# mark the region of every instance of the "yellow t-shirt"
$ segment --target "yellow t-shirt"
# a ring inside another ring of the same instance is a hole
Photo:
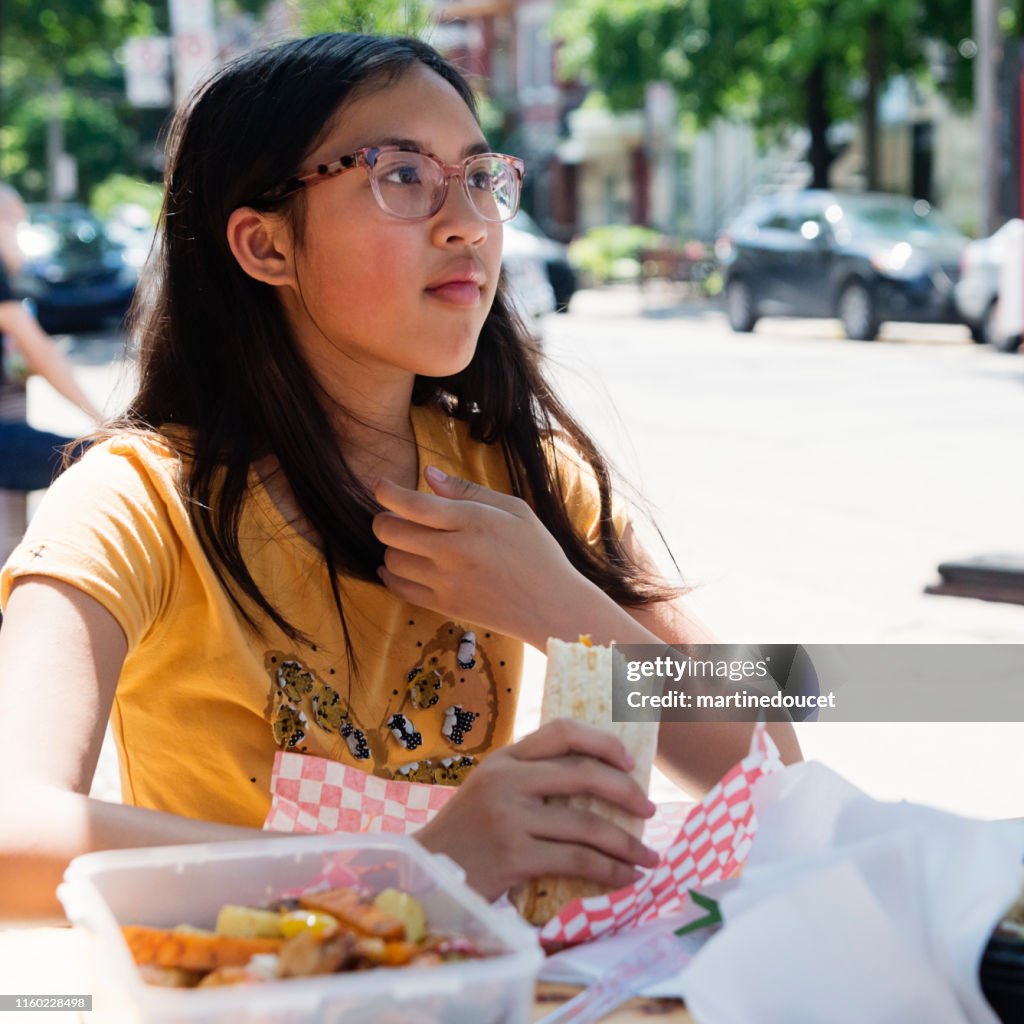
[[[511,742],[522,663],[521,642],[405,603],[374,583],[341,579],[342,600],[359,671],[351,676],[327,574],[316,548],[288,525],[254,473],[249,474],[251,499],[245,503],[239,530],[242,555],[269,602],[313,640],[299,645],[259,612],[255,632],[245,625],[203,553],[179,490],[180,460],[161,439],[126,435],[96,446],[53,484],[0,577],[0,602],[5,606],[14,578],[40,574],[72,584],[100,602],[120,624],[129,645],[111,712],[124,801],[195,818],[259,827],[270,807],[269,785],[274,754],[281,748],[335,759],[388,778],[456,785],[486,753]],[[507,493],[511,487],[501,448],[472,441],[466,425],[435,408],[414,407],[412,420],[421,463]],[[594,481],[569,454],[559,460],[572,518],[592,543],[599,534],[599,505]]]

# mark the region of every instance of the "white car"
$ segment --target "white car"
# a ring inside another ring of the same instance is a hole
[[[1024,316],[1020,286],[1013,283],[1024,279],[1024,220],[1012,219],[989,237],[970,242],[962,253],[960,277],[954,292],[958,313],[969,328],[975,341],[990,344],[1003,351],[1014,352],[1020,347]],[[1000,287],[1005,280],[1010,287]]]
[[[506,223],[503,228],[503,241],[502,264],[508,284],[508,290],[513,306],[528,327],[540,338],[543,333],[542,319],[555,310],[555,297],[547,272],[543,256],[538,253],[535,241],[532,236]]]

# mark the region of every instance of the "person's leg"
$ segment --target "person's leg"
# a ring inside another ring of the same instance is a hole
[[[62,448],[74,438],[37,430],[23,422],[0,421],[0,489],[22,491],[40,490],[48,487],[59,472],[63,462]]]

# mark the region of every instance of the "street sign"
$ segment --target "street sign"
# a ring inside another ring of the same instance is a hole
[[[180,104],[188,94],[194,85],[215,68],[217,57],[217,45],[214,27],[214,14],[212,0],[171,0],[169,7],[171,26],[174,39],[175,80],[175,101]]]
[[[175,35],[191,32],[203,32],[212,30],[214,24],[213,7],[212,0],[170,0],[169,8],[172,30]]]
[[[125,44],[125,75],[127,98],[134,107],[161,108],[171,106],[170,73],[170,40],[167,36],[130,37]]]
[[[193,86],[213,70],[216,63],[217,53],[216,41],[213,32],[197,32],[183,33],[175,36],[174,42],[175,60],[175,99],[179,104],[186,98]]]

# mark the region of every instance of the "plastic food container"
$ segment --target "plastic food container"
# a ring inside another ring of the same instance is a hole
[[[97,933],[117,983],[143,1021],[303,1024],[515,1024],[532,1020],[533,980],[543,958],[535,933],[511,909],[497,910],[464,884],[462,872],[446,857],[430,854],[410,838],[398,835],[337,834],[104,852],[80,856],[69,865],[58,895],[70,920]],[[355,884],[376,893],[391,886],[409,892],[422,902],[432,931],[463,935],[492,955],[482,959],[415,968],[391,968],[208,989],[165,989],[145,984],[119,931],[124,923],[166,928],[184,923],[211,930],[224,903],[258,906],[311,889]]]

